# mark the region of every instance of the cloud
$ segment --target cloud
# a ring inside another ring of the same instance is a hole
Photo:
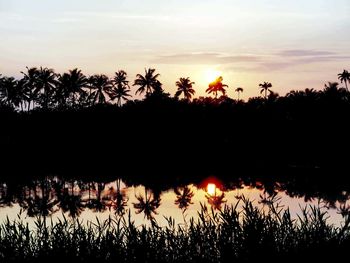
[[[168,55],[164,55],[158,56],[152,60],[152,63],[165,64],[185,64],[189,65],[202,64],[206,65],[217,64],[231,64],[244,62],[245,63],[257,62],[261,60],[261,56],[251,55],[230,55],[214,52],[200,52],[196,53],[184,53]]]
[[[295,50],[285,50],[278,53],[277,55],[284,57],[297,57],[314,56],[329,56],[334,55],[337,53],[326,51],[309,50],[297,49]]]
[[[148,20],[163,21],[167,21],[172,19],[172,17],[168,15],[150,15],[130,14],[125,14],[110,12],[102,12],[104,13],[96,12],[65,12],[64,15],[68,17],[72,17],[89,18],[87,19],[93,18],[106,19],[127,20]]]

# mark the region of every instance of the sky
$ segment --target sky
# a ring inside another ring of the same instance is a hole
[[[267,81],[273,83],[273,90],[282,95],[291,90],[310,88],[322,89],[327,81],[337,81],[337,74],[346,69],[350,70],[350,0],[212,0],[138,0],[0,0],[0,74],[19,77],[26,66],[40,66],[53,68],[60,73],[78,67],[87,75],[104,73],[112,77],[115,71],[122,69],[128,73],[129,79],[132,83],[137,73],[143,73],[145,68],[154,68],[161,74],[160,79],[165,90],[173,95],[176,90],[175,82],[181,77],[190,77],[195,83],[196,96],[203,96],[213,74],[223,75],[223,82],[229,86],[228,96],[236,97],[234,90],[238,87],[244,87],[243,99],[259,95],[258,84]]]

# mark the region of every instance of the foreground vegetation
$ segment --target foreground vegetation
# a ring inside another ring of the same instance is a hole
[[[0,227],[0,262],[46,262],[53,259],[58,260],[72,260],[76,262],[232,262],[236,261],[245,262],[288,260],[304,260],[321,261],[339,259],[346,257],[348,253],[347,249],[350,245],[350,215],[348,210],[343,211],[342,215],[344,220],[341,226],[335,227],[327,222],[327,213],[318,207],[307,207],[302,210],[300,215],[296,220],[292,219],[289,210],[281,207],[272,200],[266,200],[264,209],[256,207],[249,201],[242,198],[242,208],[225,206],[219,213],[204,206],[198,215],[198,220],[190,220],[184,224],[177,225],[172,218],[167,218],[168,226],[159,226],[154,220],[151,226],[136,226],[129,217],[120,217],[110,218],[104,222],[88,223],[78,219],[74,220],[63,220],[57,223],[38,217],[36,221],[34,230],[30,230],[28,225],[20,219],[13,222],[7,221],[2,223]]]

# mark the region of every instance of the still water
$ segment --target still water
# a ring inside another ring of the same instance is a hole
[[[268,187],[261,182],[247,183],[243,182],[237,183],[224,183],[212,178],[206,179],[200,184],[193,184],[177,186],[164,190],[154,189],[140,185],[128,185],[120,179],[111,180],[103,182],[90,181],[90,182],[72,179],[65,180],[58,177],[50,177],[40,180],[34,180],[27,184],[7,183],[0,183],[0,222],[4,222],[8,218],[12,220],[19,218],[33,224],[35,218],[41,216],[54,221],[65,218],[78,218],[85,222],[93,222],[104,220],[111,216],[130,216],[136,225],[148,224],[155,219],[159,225],[165,225],[169,217],[173,218],[177,224],[185,224],[192,218],[196,219],[202,206],[212,208],[214,212],[218,212],[226,206],[236,205],[241,206],[244,199],[248,199],[263,210],[272,202],[278,203],[280,207],[284,209],[289,208],[293,218],[301,214],[301,208],[308,206],[318,206],[328,213],[330,222],[337,226],[342,223],[342,211],[348,209],[350,204],[349,195],[346,191],[341,192],[339,196],[331,200],[320,196],[311,196],[306,193],[296,193],[281,183],[276,182]]]

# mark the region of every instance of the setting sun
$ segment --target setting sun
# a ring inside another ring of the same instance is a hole
[[[209,83],[213,82],[214,81],[220,76],[222,75],[222,72],[214,69],[207,69],[204,73],[205,80]]]
[[[207,191],[209,195],[214,195],[216,191],[216,185],[212,183],[209,183],[207,186]]]

